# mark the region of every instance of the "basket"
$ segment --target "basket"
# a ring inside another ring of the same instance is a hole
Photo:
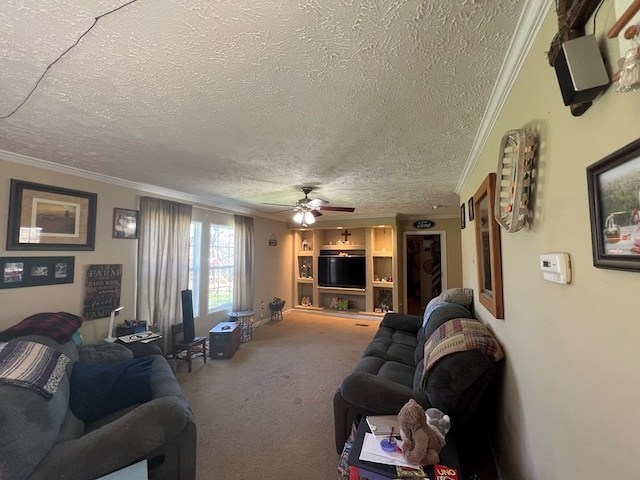
[[[282,310],[285,304],[285,301],[280,301],[282,302],[271,302],[270,301],[269,306],[272,311],[277,311]]]

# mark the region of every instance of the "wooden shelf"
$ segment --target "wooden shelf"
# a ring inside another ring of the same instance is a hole
[[[394,283],[392,282],[385,282],[379,281],[375,281],[373,282],[372,283],[373,287],[378,288],[384,288],[393,289],[394,287]]]
[[[298,283],[307,283],[312,284],[314,279],[309,277],[299,277],[297,280]]]
[[[340,293],[346,295],[366,295],[366,290],[364,289],[341,288],[335,287],[325,287],[319,286],[318,291],[325,293]]]
[[[333,251],[340,250],[364,250],[366,246],[362,245],[342,244],[339,244],[335,245],[321,245],[320,250],[335,250]]]
[[[297,254],[299,256],[304,256],[313,257],[313,251],[298,251]]]
[[[375,258],[375,257],[386,258],[392,258],[393,256],[394,255],[390,252],[373,252],[372,256]]]
[[[325,309],[321,307],[311,306],[296,305],[293,307],[294,309],[307,310],[320,311],[324,311]]]

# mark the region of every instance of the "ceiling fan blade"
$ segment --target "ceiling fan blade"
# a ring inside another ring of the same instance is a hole
[[[354,212],[356,208],[350,207],[346,207],[326,206],[319,206],[318,208],[322,210],[328,211],[349,212]]]
[[[291,212],[292,210],[291,208],[287,208],[287,209],[275,211],[273,212],[267,212],[270,214],[278,214],[287,212]]]
[[[314,217],[318,217],[324,215],[321,213],[317,210],[311,210],[311,212]]]
[[[329,203],[328,201],[321,199],[315,199],[308,202],[307,201],[307,205],[314,207],[319,207],[321,206]]]
[[[260,202],[260,204],[265,205],[275,206],[279,206],[291,208],[294,208],[294,206],[286,204],[268,203]]]

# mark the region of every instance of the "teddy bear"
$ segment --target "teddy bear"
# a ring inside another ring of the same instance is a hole
[[[415,465],[431,465],[439,462],[439,453],[445,445],[444,436],[428,425],[425,411],[414,399],[410,399],[402,408],[398,414],[402,444],[401,448],[403,455],[407,461]]]

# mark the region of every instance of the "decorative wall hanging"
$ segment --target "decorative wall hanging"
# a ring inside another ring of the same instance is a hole
[[[112,311],[120,306],[122,271],[122,264],[104,264],[102,265],[88,265],[86,273],[83,315],[85,319],[89,320],[109,317]]]
[[[74,283],[74,263],[75,257],[71,256],[65,257],[0,257],[0,268],[2,268],[3,277],[0,286],[1,289],[63,284]]]
[[[587,174],[591,227],[593,262],[595,267],[635,271],[640,269],[640,138],[588,167]]]
[[[468,215],[469,221],[473,221],[475,217],[473,203],[473,197],[470,197],[467,203],[468,211]]]
[[[429,220],[419,220],[415,222],[414,221],[413,227],[419,229],[428,229],[432,228],[437,224],[433,221]]]
[[[95,234],[95,225],[97,198],[96,194],[38,184],[12,179],[11,183],[7,239],[6,250],[94,250]]]
[[[531,173],[535,155],[536,137],[520,129],[506,132],[502,138],[500,146],[497,173],[497,182],[495,194],[494,211],[495,217],[498,222],[507,232],[512,233],[521,229],[525,225],[528,209],[528,204],[531,182]]]
[[[465,205],[463,202],[460,207],[460,215],[461,225],[461,229],[465,229],[466,227],[465,209]]]
[[[118,208],[114,208],[113,221],[113,230],[112,234],[113,238],[132,239],[136,239],[138,234],[137,235],[138,212],[137,210],[133,210]]]
[[[275,236],[275,234],[272,234],[268,242],[269,246],[277,246],[277,240]]]

